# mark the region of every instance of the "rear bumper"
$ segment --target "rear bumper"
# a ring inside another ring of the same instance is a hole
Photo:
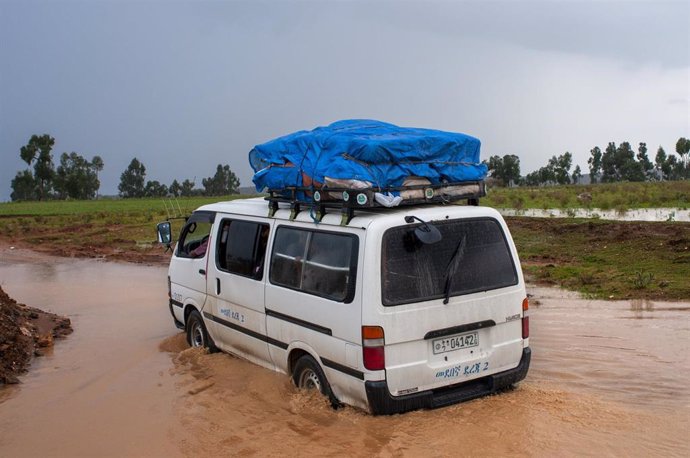
[[[420,409],[432,409],[470,400],[497,392],[524,379],[528,371],[531,359],[531,349],[528,347],[523,349],[523,354],[519,364],[516,368],[478,379],[441,388],[408,395],[394,397],[389,392],[386,381],[365,381],[365,389],[372,414],[393,414]]]

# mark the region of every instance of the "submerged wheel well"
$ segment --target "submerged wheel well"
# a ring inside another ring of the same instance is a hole
[[[304,350],[298,348],[291,351],[288,357],[288,374],[292,374],[294,368],[297,362],[301,357],[305,355],[309,355],[309,353]]]
[[[196,309],[197,308],[190,304],[187,304],[184,309],[184,324],[186,325],[188,318],[191,313],[196,310]]]

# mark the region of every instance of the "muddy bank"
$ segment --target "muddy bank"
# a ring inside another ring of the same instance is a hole
[[[100,243],[84,243],[79,236],[80,228],[66,228],[61,243],[53,243],[49,240],[34,240],[35,236],[28,234],[24,237],[12,237],[0,236],[0,251],[19,249],[24,250],[30,250],[38,253],[66,258],[73,258],[96,259],[114,261],[122,261],[150,265],[166,265],[170,262],[171,252],[155,243],[143,245],[138,245],[133,241],[119,240],[117,244],[105,239]]]
[[[25,372],[33,356],[43,356],[53,348],[54,339],[64,338],[72,332],[71,321],[66,318],[18,303],[13,299],[0,287],[0,385],[20,383],[17,376]]]

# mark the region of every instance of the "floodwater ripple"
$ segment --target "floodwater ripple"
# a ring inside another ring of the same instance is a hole
[[[297,391],[288,378],[226,354],[211,354],[187,347],[183,334],[174,328],[167,309],[164,268],[4,253],[0,253],[0,283],[17,300],[71,317],[76,333],[57,344],[53,354],[36,360],[21,386],[0,388],[0,456],[316,456],[506,456],[690,455],[690,398],[686,380],[690,374],[688,323],[690,304],[589,301],[559,290],[530,287],[532,367],[527,379],[514,389],[501,394],[437,410],[378,418],[349,407],[334,410],[317,394]]]

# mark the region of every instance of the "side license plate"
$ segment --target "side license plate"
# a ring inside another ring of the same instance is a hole
[[[433,354],[437,354],[454,351],[467,348],[478,346],[478,332],[474,332],[468,334],[458,335],[440,339],[433,340],[432,343]]]

